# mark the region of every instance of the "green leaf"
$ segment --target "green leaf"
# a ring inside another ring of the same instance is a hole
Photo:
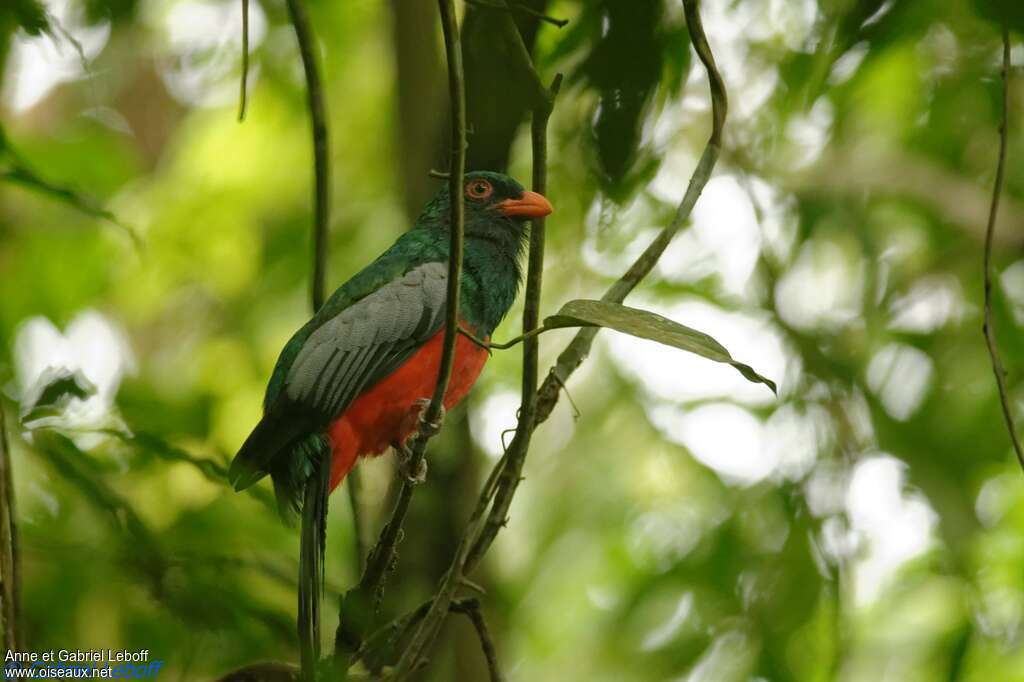
[[[603,301],[579,299],[566,302],[558,313],[544,319],[544,327],[550,329],[587,326],[605,327],[637,337],[654,341],[690,352],[713,361],[732,365],[750,382],[766,384],[777,395],[776,384],[758,373],[748,365],[735,361],[726,348],[709,335],[648,311]]]

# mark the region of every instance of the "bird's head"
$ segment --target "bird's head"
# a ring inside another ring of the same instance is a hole
[[[529,219],[548,215],[554,210],[545,196],[524,189],[522,185],[512,178],[500,173],[485,171],[474,171],[464,174],[463,190],[465,234],[468,239],[481,239],[507,244],[518,250],[526,235],[526,224]],[[446,233],[450,227],[448,187],[442,187],[428,205],[423,217],[440,226]]]
[[[497,221],[511,221],[521,226],[527,219],[545,216],[553,212],[553,207],[545,197],[535,192],[526,190],[513,178],[499,173],[483,171],[476,171],[465,174],[464,187],[467,226],[472,221],[480,220]]]

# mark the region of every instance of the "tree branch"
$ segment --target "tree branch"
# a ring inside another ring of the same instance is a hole
[[[507,350],[525,341],[526,339],[531,338],[548,331],[553,331],[557,328],[538,326],[505,342],[496,342],[484,341],[461,326],[458,332],[466,337],[478,346],[489,352],[496,350]]]
[[[94,199],[70,187],[49,181],[36,172],[14,147],[0,124],[0,180],[18,184],[61,202],[91,217],[106,221],[127,233],[136,251],[142,249],[142,239],[133,227],[122,222],[111,212]]]
[[[429,610],[420,623],[397,663],[392,679],[396,681],[412,679],[426,660],[426,654],[435,641],[445,618],[450,611],[457,591],[463,584],[463,578],[481,556],[480,540],[490,518],[486,513],[493,496],[502,490],[503,477],[518,457],[520,468],[532,431],[532,402],[536,394],[537,374],[537,342],[534,334],[525,339],[524,354],[523,387],[524,402],[520,410],[520,427],[513,445],[491,473],[450,566],[443,578]],[[551,89],[537,96],[531,129],[533,158],[533,189],[543,194],[546,190],[546,137],[547,123],[562,79],[559,74],[553,81]],[[544,218],[533,220],[531,225],[530,248],[524,311],[524,329],[530,332],[538,325],[544,249]],[[514,42],[520,46],[520,68],[529,71],[536,82],[540,82],[517,31]],[[516,30],[510,17],[506,23]]]
[[[11,462],[3,408],[0,405],[0,632],[2,632],[2,644],[8,651],[21,649],[22,639],[20,615],[20,565]]]
[[[317,60],[315,40],[302,0],[287,0],[287,6],[299,49],[305,76],[314,160],[314,216],[312,246],[311,304],[314,314],[322,307],[325,296],[325,286],[327,235],[329,223],[329,191],[330,185],[329,144],[326,109]],[[309,593],[299,589],[298,625],[302,679],[314,680],[320,656],[319,634],[320,630],[319,585],[314,583]],[[303,497],[304,513],[302,543],[304,549],[308,543],[316,544],[319,531],[307,523],[307,515],[311,513],[310,509],[320,510],[325,518],[329,491],[330,452],[325,452],[318,471],[306,481]],[[355,562],[360,562],[357,508],[351,483],[348,488],[353,506],[356,543]],[[315,583],[320,576],[303,575],[303,568],[312,569],[303,558],[300,562],[300,582],[311,580]]]
[[[302,0],[287,0],[287,5],[297,40],[303,65],[307,88],[307,97],[311,123],[315,178],[314,199],[315,210],[313,248],[313,272],[311,284],[311,295],[314,312],[322,306],[324,300],[325,282],[326,245],[329,220],[329,192],[330,174],[328,150],[328,131],[325,104],[316,55],[315,41]]]
[[[1011,55],[1009,30],[1004,26],[1002,33],[1003,48],[1002,75],[1002,103],[999,151],[995,181],[990,208],[986,232],[983,264],[984,270],[984,314],[983,331],[997,385],[1002,411],[1016,456],[1023,470],[1024,468],[1024,451],[1017,433],[1009,401],[1004,369],[997,342],[991,301],[992,295],[992,248],[1001,195],[1004,183],[1008,140],[1009,110],[1009,90]]]
[[[300,681],[299,670],[295,665],[276,662],[262,662],[248,665],[228,673],[217,680],[217,682],[296,682]]]
[[[242,58],[239,99],[238,122],[244,121],[247,105],[247,86],[249,67],[249,0],[241,0],[242,16]]]
[[[522,466],[533,429],[548,416],[558,398],[558,390],[567,374],[559,375],[554,367],[540,390],[526,393],[521,409],[516,435],[503,457],[495,466],[483,490],[450,566],[443,578],[429,610],[403,652],[391,679],[398,681],[411,679],[423,663],[464,575],[478,563],[503,525],[507,511],[519,482]],[[724,85],[716,67],[701,24],[696,0],[683,0],[691,39],[708,73],[713,105],[713,131],[683,199],[672,222],[629,270],[605,295],[605,300],[620,302],[651,271],[670,241],[686,220],[709,178],[720,151],[727,104]],[[542,245],[538,243],[541,232],[535,225],[531,235],[531,269],[529,274],[524,327],[528,333],[536,327],[540,277],[536,269]],[[543,110],[535,112],[533,136],[535,181],[544,182],[542,130],[547,119]],[[586,358],[596,330],[582,330],[561,356],[572,360],[573,370]],[[523,389],[534,388],[536,384],[536,336],[525,339]],[[555,387],[551,395],[545,389],[549,382]]]
[[[454,360],[456,339],[458,335],[462,264],[464,248],[464,213],[463,184],[466,150],[466,124],[465,91],[462,63],[462,51],[453,0],[438,0],[445,42],[450,96],[452,143],[448,184],[450,223],[449,266],[446,299],[446,315],[440,367],[434,393],[424,416],[424,423],[433,424],[440,418]],[[434,433],[421,429],[412,444],[414,468],[417,454],[421,459],[427,442]]]
[[[523,366],[521,388],[522,395],[516,432],[503,460],[504,464],[497,480],[494,502],[481,535],[474,543],[465,567],[466,572],[471,571],[480,560],[503,525],[518,483],[536,424],[539,368],[538,353],[539,349],[540,305],[545,237],[545,218],[533,219],[531,227],[528,268],[523,321]],[[561,84],[561,74],[555,77],[546,97],[539,99],[533,114],[531,131],[533,175],[532,182],[535,191],[543,195],[547,193],[547,127],[554,101]]]
[[[713,123],[711,135],[688,185],[687,190],[671,222],[653,241],[623,276],[606,291],[601,300],[619,303],[650,273],[672,240],[688,219],[697,200],[710,177],[722,149],[722,137],[727,111],[727,96],[724,83],[718,71],[701,22],[698,8],[699,0],[682,0],[692,43],[707,72],[711,94]],[[560,388],[587,357],[599,328],[581,329],[560,355],[539,390],[536,420],[538,425],[546,421],[558,400]]]
[[[704,32],[698,9],[698,0],[683,0],[691,40],[708,74],[712,103],[712,132],[688,186],[687,190],[671,222],[655,239],[627,271],[603,296],[601,300],[619,303],[650,273],[671,241],[688,219],[711,174],[720,153],[727,108],[726,91]],[[518,427],[505,457],[498,465],[503,467],[487,523],[470,556],[467,570],[472,570],[506,522],[508,510],[521,478],[523,465],[533,430],[550,416],[566,380],[588,356],[599,327],[588,327],[580,330],[562,353],[535,396],[522,402]],[[524,390],[528,367],[524,362]],[[527,345],[536,344],[535,340],[525,339]]]
[[[474,597],[453,602],[450,611],[467,615],[476,630],[480,641],[481,648],[486,659],[491,682],[503,682],[503,677],[501,673],[494,644],[482,612],[479,600]]]
[[[195,468],[209,481],[226,486],[230,486],[227,466],[212,458],[195,455],[186,450],[171,444],[155,434],[147,432],[130,432],[117,428],[107,428],[96,432],[118,439],[123,444],[136,450],[140,453],[146,453],[168,462],[183,462]],[[272,493],[260,487],[254,486],[244,491],[268,510],[276,513],[277,507]]]
[[[509,12],[503,19],[501,23],[505,38],[514,51],[516,65],[529,82],[534,100],[534,108],[543,107],[547,109],[549,113],[553,103],[553,95],[544,85],[533,65],[529,50],[515,22]],[[510,11],[510,6],[507,0],[501,0],[505,9]]]
[[[462,267],[464,244],[464,207],[463,192],[466,146],[466,123],[465,90],[459,32],[453,0],[438,0],[447,60],[451,117],[451,145],[448,190],[450,218],[450,234],[445,326],[439,370],[434,393],[421,419],[420,427],[409,445],[409,468],[416,471],[423,461],[427,443],[437,431],[436,426],[442,415],[444,398],[454,362],[455,346],[458,334]],[[404,480],[391,516],[369,556],[360,583],[342,599],[340,620],[335,641],[335,656],[337,667],[348,667],[342,658],[358,650],[362,634],[376,609],[385,579],[394,559],[397,545],[401,538],[401,529],[412,497],[414,482]],[[354,615],[356,623],[346,622]]]
[[[505,2],[492,3],[485,0],[466,0],[466,4],[488,9],[510,12],[515,11],[519,11],[525,14],[560,28],[564,28],[569,23],[569,19],[558,19],[537,11],[524,5]]]
[[[424,606],[417,608],[416,617],[419,623],[388,679],[398,681],[413,679],[423,665],[466,574],[479,562],[500,529],[519,482],[522,465],[533,429],[550,414],[565,375],[555,374],[555,367],[540,390],[536,390],[536,330],[539,317],[540,266],[543,249],[543,228],[535,224],[531,232],[531,255],[524,315],[524,399],[515,438],[503,457],[491,472],[453,558],[425,615],[418,617]],[[673,220],[638,260],[606,294],[604,300],[619,302],[650,272],[674,235],[681,229],[709,178],[720,152],[727,104],[724,85],[716,67],[701,24],[696,0],[683,0],[691,39],[709,76],[713,107],[713,129],[709,140]],[[546,123],[559,81],[557,77],[551,91],[537,98],[532,134],[534,154],[534,185],[542,188],[547,178],[544,169]],[[563,357],[575,357],[573,370],[586,358],[594,335],[586,335],[584,329],[563,353]],[[556,388],[550,397],[544,390],[550,381]],[[536,74],[530,61],[522,66]]]

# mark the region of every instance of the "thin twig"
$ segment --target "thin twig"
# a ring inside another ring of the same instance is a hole
[[[380,667],[380,662],[387,653],[393,649],[396,643],[402,641],[427,613],[432,604],[432,600],[427,600],[419,605],[414,609],[394,619],[385,625],[376,629],[373,633],[367,636],[353,656],[352,662],[363,661],[367,668],[373,671]]]
[[[249,68],[249,0],[241,0],[242,5],[242,59],[240,83],[240,95],[239,102],[238,121],[242,122],[245,118],[247,103],[247,84]]]
[[[463,327],[460,326],[459,333],[465,336],[476,345],[488,351],[509,349],[526,340],[548,331],[553,331],[557,328],[538,326],[505,342],[491,342],[483,340],[473,334]]]
[[[506,456],[505,463],[499,476],[493,504],[480,537],[474,543],[465,567],[466,572],[471,571],[480,560],[505,522],[508,510],[521,477],[524,463],[536,425],[537,393],[539,378],[539,342],[536,336],[544,329],[540,325],[540,309],[545,237],[545,218],[533,219],[531,226],[528,267],[523,320],[523,363],[520,405],[516,430]],[[555,77],[546,98],[539,98],[532,117],[531,130],[533,175],[532,182],[534,190],[542,195],[547,193],[547,126],[561,82],[561,73]]]
[[[300,682],[300,670],[292,664],[273,661],[269,661],[245,665],[218,678],[217,682]]]
[[[299,49],[305,76],[314,160],[314,214],[312,252],[311,304],[314,314],[323,306],[325,294],[327,235],[329,223],[329,189],[330,185],[329,144],[326,109],[317,60],[315,40],[302,0],[286,0]],[[318,584],[312,586],[310,602],[303,598],[310,596],[299,589],[299,613],[300,663],[302,679],[307,680],[315,679],[320,656],[319,634],[320,612],[319,606],[320,590]],[[329,491],[327,483],[330,466],[330,455],[326,452],[317,473],[306,480],[304,494],[304,515],[311,513],[310,509],[326,510]],[[316,539],[311,535],[307,535],[307,525],[304,516],[302,546]],[[304,580],[302,568],[304,564],[300,561],[300,580]],[[316,582],[318,575],[311,579]]]
[[[0,629],[3,647],[8,651],[21,649],[20,590],[20,569],[14,493],[9,444],[6,431],[4,410],[0,405]]]
[[[448,66],[450,105],[452,112],[450,165],[448,183],[450,222],[450,236],[445,328],[439,372],[433,396],[424,416],[425,423],[433,423],[439,419],[453,364],[458,327],[462,264],[464,248],[464,219],[463,178],[465,170],[466,146],[466,122],[465,91],[459,30],[453,0],[439,0]],[[412,446],[423,448],[429,438],[418,435]]]
[[[688,185],[686,192],[670,224],[658,235],[621,278],[612,285],[602,297],[604,301],[621,303],[628,295],[652,270],[672,240],[688,219],[697,200],[710,177],[721,151],[723,130],[727,112],[727,97],[724,83],[718,71],[700,19],[697,0],[682,0],[691,41],[708,74],[712,103],[713,125],[711,135]],[[588,355],[599,327],[581,329],[559,356],[556,363],[543,383],[539,391],[536,420],[538,425],[546,421],[558,400],[560,387],[581,364]]]
[[[514,451],[511,447],[492,472],[484,488],[447,572],[443,578],[430,608],[404,650],[393,674],[393,681],[410,680],[425,662],[427,653],[435,642],[441,626],[450,609],[457,591],[463,584],[463,578],[479,558],[479,541],[491,517],[487,514],[492,496],[501,490],[504,475],[513,465]],[[546,132],[548,119],[562,79],[557,75],[550,90],[536,98],[532,127],[533,165],[533,189],[543,194],[546,190]],[[539,307],[544,241],[544,223],[542,218],[533,220],[531,228],[530,251],[525,299],[524,328],[531,333],[539,321]],[[536,392],[536,372],[537,358],[536,335],[531,335],[524,346],[524,406],[520,408],[520,427],[526,423],[528,427],[516,433],[532,433],[529,403]],[[526,61],[521,68],[531,71],[534,79],[539,80],[524,46],[520,54]],[[510,18],[506,21],[517,31]]]
[[[18,184],[64,203],[81,212],[94,218],[101,219],[122,230],[127,234],[136,250],[141,251],[143,244],[140,236],[133,227],[120,221],[113,213],[99,204],[96,200],[69,187],[51,182],[43,178],[25,164],[8,146],[5,150],[0,144],[0,158],[5,154],[12,160],[8,167],[0,169],[0,180]],[[4,133],[0,129],[0,143]]]
[[[513,49],[516,63],[519,69],[529,82],[532,93],[534,107],[543,107],[549,109],[552,105],[553,96],[547,87],[545,87],[539,75],[533,66],[532,58],[519,30],[509,13],[501,23],[505,36],[505,40]],[[505,8],[509,8],[507,0],[501,0]]]
[[[197,469],[207,480],[222,485],[229,485],[228,468],[223,464],[213,458],[194,455],[186,450],[172,445],[155,434],[144,432],[129,433],[121,429],[102,429],[97,432],[117,438],[126,445],[169,462],[183,462]],[[244,491],[267,509],[276,513],[277,507],[272,493],[261,487],[253,486]]]
[[[464,209],[463,190],[466,148],[466,123],[465,90],[459,32],[453,0],[438,0],[447,58],[451,116],[451,137],[450,168],[447,179],[450,220],[450,234],[445,327],[438,375],[433,396],[423,415],[420,428],[409,443],[409,468],[415,472],[423,461],[427,443],[437,430],[433,425],[439,422],[453,364],[458,333],[462,266],[464,247]],[[341,616],[335,641],[335,659],[338,666],[345,666],[343,658],[360,645],[361,631],[374,612],[387,574],[393,562],[414,487],[413,481],[404,480],[390,518],[367,559],[366,566],[359,584],[343,598]],[[355,627],[346,621],[346,614],[356,617]]]
[[[286,0],[298,44],[306,78],[308,108],[310,113],[315,175],[314,201],[315,207],[313,249],[313,269],[311,285],[311,295],[314,312],[322,306],[325,294],[325,269],[329,218],[329,195],[330,173],[328,150],[329,145],[326,110],[316,54],[315,40],[302,0]]]
[[[509,12],[518,11],[560,28],[564,28],[569,23],[569,19],[558,19],[545,14],[525,5],[517,4],[501,4],[488,2],[484,0],[466,0],[466,4],[483,8]]]
[[[410,633],[426,616],[435,600],[431,599],[420,604],[412,610],[392,620],[369,635],[354,657],[353,661],[360,660],[370,669],[371,673],[375,672],[381,663],[380,654],[385,653],[407,637]],[[487,661],[492,682],[501,682],[502,678],[492,638],[482,614],[480,602],[475,597],[451,601],[449,612],[467,615],[477,631],[483,653]]]
[[[720,153],[727,106],[726,92],[704,32],[698,9],[698,0],[682,0],[691,40],[708,74],[712,100],[712,133],[671,223],[662,231],[624,275],[607,291],[601,300],[619,303],[650,273],[675,235],[684,225],[709,178]],[[516,433],[508,448],[507,459],[486,525],[471,554],[467,569],[472,570],[506,522],[508,510],[522,475],[522,466],[533,430],[549,416],[560,395],[560,391],[569,375],[579,367],[588,355],[599,328],[589,327],[580,330],[562,353],[532,401],[524,400]]]
[[[1019,439],[1011,410],[1004,369],[997,342],[991,301],[992,295],[992,248],[1001,195],[1004,183],[1008,140],[1011,49],[1009,31],[1005,26],[1002,32],[1003,49],[1002,72],[1002,105],[1000,131],[1000,141],[995,182],[987,224],[984,254],[984,317],[983,330],[999,394],[1002,411],[1016,456],[1023,470],[1024,468],[1024,450]]]
[[[503,677],[501,673],[494,644],[482,612],[479,600],[475,598],[460,599],[452,603],[450,610],[467,616],[476,630],[482,650],[486,659],[491,682],[503,682]]]
[[[463,230],[464,210],[462,191],[465,160],[465,137],[466,133],[465,92],[461,45],[458,23],[453,0],[438,0],[448,66],[450,105],[452,113],[452,141],[449,186],[449,203],[451,214],[451,245],[449,255],[449,273],[446,322],[442,361],[435,393],[425,415],[426,423],[431,423],[439,414],[454,354],[454,347],[458,333],[458,307],[463,247]],[[426,648],[432,642],[457,589],[457,585],[450,573],[443,581],[427,614],[400,658],[393,674],[393,680],[406,680],[417,674]],[[431,433],[420,432],[413,441],[411,463],[414,471],[422,459],[422,451]],[[468,544],[463,541],[458,552],[468,551]],[[409,486],[408,482],[403,485],[403,490]]]

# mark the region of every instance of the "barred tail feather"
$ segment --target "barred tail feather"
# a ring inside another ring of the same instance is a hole
[[[298,597],[298,632],[302,673],[302,679],[313,679],[320,659],[320,605],[324,582],[324,562],[326,539],[326,519],[328,506],[331,448],[323,437],[317,436],[303,442],[298,450],[302,450],[301,457],[294,458],[311,464],[312,470],[302,486],[302,524],[301,528]]]

